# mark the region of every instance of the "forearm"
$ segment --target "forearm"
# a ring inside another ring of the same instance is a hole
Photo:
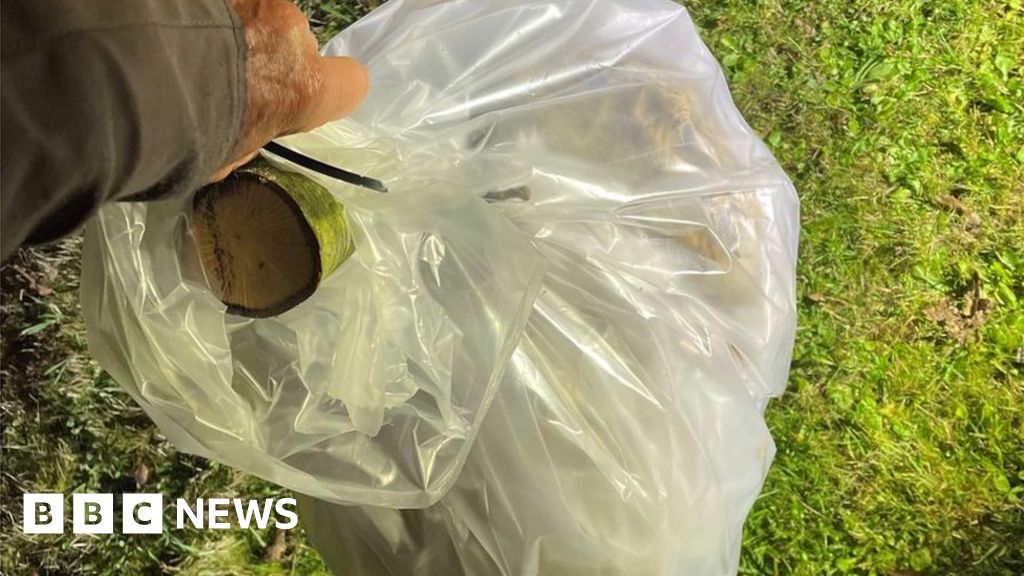
[[[246,106],[245,39],[237,17],[226,0],[137,0],[81,2],[54,0],[6,0],[2,5],[2,184],[2,256],[26,240],[46,240],[73,229],[104,201],[138,195],[153,197],[199,186],[231,158],[238,147]]]

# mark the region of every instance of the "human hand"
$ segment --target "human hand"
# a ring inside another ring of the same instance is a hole
[[[348,57],[320,57],[317,42],[309,27],[308,20],[296,6],[287,0],[232,0],[232,4],[244,27],[247,47],[246,69],[247,83],[247,107],[243,129],[234,157],[211,177],[211,181],[218,181],[254,157],[262,145],[278,136],[310,130],[352,112],[364,98],[369,88],[368,74],[361,64]]]

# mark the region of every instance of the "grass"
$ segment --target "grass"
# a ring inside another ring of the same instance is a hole
[[[802,195],[803,227],[799,273],[799,331],[789,390],[767,413],[779,452],[763,494],[748,520],[742,574],[1024,574],[1024,146],[1024,17],[1020,2],[960,1],[847,2],[697,1],[688,4],[712,49],[724,64],[737,104],[755,129],[764,135]]]
[[[229,531],[167,530],[160,536],[126,535],[27,536],[20,531],[21,495],[26,492],[161,492],[167,501],[211,496],[261,498],[283,494],[281,489],[211,461],[178,452],[162,437],[139,407],[88,357],[77,299],[79,238],[40,250],[23,250],[4,266],[2,274],[2,386],[0,390],[0,418],[3,446],[0,480],[3,507],[0,516],[0,574],[157,574],[171,571],[194,576],[231,574],[224,566],[233,566],[237,574],[308,574],[322,567],[318,555],[305,545],[301,531],[288,531],[284,551],[274,549],[274,529]]]
[[[769,144],[801,193],[803,212],[799,282],[799,329],[790,387],[766,412],[779,451],[763,493],[747,521],[741,574],[1007,575],[1024,573],[1024,70],[1024,10],[1020,1],[832,0],[807,1],[693,0],[687,4],[707,43],[724,65],[738,108]],[[14,521],[25,491],[162,491],[168,496],[279,494],[280,489],[209,461],[177,453],[86,354],[76,297],[77,243],[72,241],[41,250],[24,251],[2,269],[3,386],[0,390],[3,444],[0,572],[51,574],[314,574],[322,568],[300,532],[289,532],[282,552],[272,531],[169,531],[161,537],[26,538]],[[364,2],[307,2],[328,35],[372,7]]]

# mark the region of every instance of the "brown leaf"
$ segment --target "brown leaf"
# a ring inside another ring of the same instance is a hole
[[[150,474],[149,468],[143,463],[139,463],[134,472],[134,478],[138,487],[140,488],[148,482]]]
[[[947,334],[961,344],[965,343],[971,339],[983,325],[994,305],[993,301],[980,297],[980,290],[971,290],[959,304],[948,296],[924,309],[924,315],[931,320],[941,325]]]
[[[42,298],[53,294],[54,290],[49,286],[33,276],[23,268],[17,265],[12,265],[11,268],[28,283],[29,288]]]
[[[264,560],[268,562],[279,562],[286,548],[286,537],[287,533],[285,530],[278,528],[275,532],[274,540],[264,553]]]
[[[966,206],[959,199],[952,195],[947,193],[938,198],[938,203],[945,207],[958,213],[964,213],[966,210]]]

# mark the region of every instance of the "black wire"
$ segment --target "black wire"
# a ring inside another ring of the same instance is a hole
[[[274,142],[270,142],[263,146],[264,150],[310,170],[358,186],[378,192],[386,193],[388,191],[385,185],[379,180],[351,172],[322,162]]]

